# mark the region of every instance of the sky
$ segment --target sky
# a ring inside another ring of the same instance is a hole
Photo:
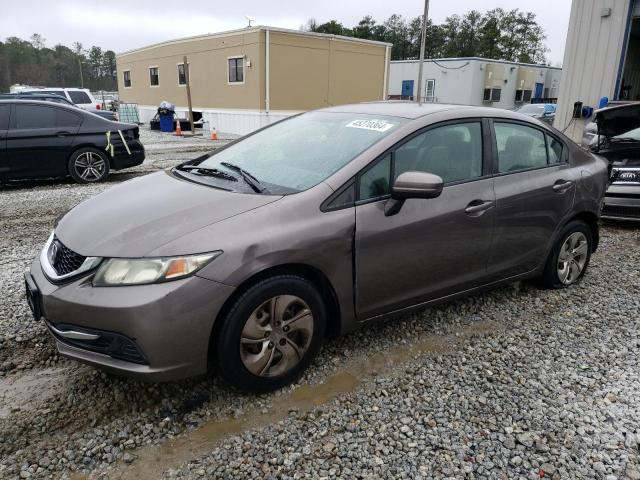
[[[0,18],[0,40],[13,35],[27,40],[34,32],[43,35],[47,47],[60,43],[69,46],[78,41],[86,48],[94,45],[120,52],[175,38],[240,28],[247,25],[246,14],[255,17],[255,24],[297,29],[311,17],[321,23],[335,18],[346,26],[354,26],[364,15],[371,15],[380,23],[395,13],[411,18],[422,14],[424,4],[422,0],[371,1],[367,0],[324,0],[320,1],[288,0],[185,1],[177,0],[112,0],[108,2],[95,0],[29,0],[27,9],[20,1],[0,0],[2,11]],[[472,9],[483,11],[498,7],[534,12],[546,33],[549,51],[546,56],[553,65],[562,64],[571,0],[431,0],[429,16],[435,23],[440,23],[451,14],[463,14]]]

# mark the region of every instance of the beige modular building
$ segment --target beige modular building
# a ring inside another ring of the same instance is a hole
[[[381,42],[262,26],[179,39],[117,54],[118,89],[121,102],[138,103],[142,122],[147,122],[154,116],[160,103],[166,100],[176,105],[176,111],[186,117],[187,103],[183,58],[187,55],[193,109],[196,117],[200,116],[218,130],[231,133],[244,134],[298,112],[329,106],[355,102],[378,100],[386,98],[390,50],[391,44]]]

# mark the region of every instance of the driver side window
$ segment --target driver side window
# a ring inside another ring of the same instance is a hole
[[[469,123],[452,124],[430,129],[412,139],[398,148],[395,153],[395,176],[407,171],[417,171],[430,173],[440,176],[445,183],[469,180],[482,176],[482,131],[480,122],[467,122]]]

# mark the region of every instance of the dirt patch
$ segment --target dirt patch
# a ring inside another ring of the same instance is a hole
[[[19,377],[0,379],[0,418],[4,418],[9,416],[13,413],[33,410],[40,404],[60,393],[68,379],[65,368],[45,368],[40,370],[34,370]]]

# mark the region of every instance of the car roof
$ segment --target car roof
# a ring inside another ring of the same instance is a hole
[[[34,104],[41,105],[49,107],[64,108],[77,113],[80,112],[85,112],[81,109],[72,104],[66,103],[50,102],[52,101],[32,99],[34,100],[25,98],[5,99],[0,97],[0,104],[6,104],[19,102],[21,104]]]
[[[341,113],[349,113],[392,116],[410,119],[417,119],[428,115],[445,112],[451,112],[451,118],[466,117],[471,116],[513,119],[531,122],[530,117],[519,113],[499,108],[492,107],[474,106],[454,104],[446,104],[424,103],[420,105],[416,102],[410,101],[380,101],[378,102],[369,102],[337,106],[321,109],[318,111]]]

